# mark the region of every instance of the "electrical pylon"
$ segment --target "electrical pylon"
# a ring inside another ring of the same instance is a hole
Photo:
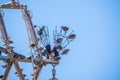
[[[19,65],[19,62],[32,63],[33,72],[32,76],[33,76],[32,80],[38,80],[38,76],[40,75],[40,71],[42,70],[42,67],[48,64],[51,64],[53,67],[52,73],[53,77],[48,80],[57,80],[57,78],[55,76],[56,73],[55,66],[58,65],[61,57],[60,58],[61,53],[63,55],[68,53],[69,49],[66,49],[67,45],[75,39],[76,35],[72,33],[74,32],[73,31],[68,35],[67,33],[69,29],[69,28],[65,26],[61,26],[59,30],[56,26],[55,29],[53,31],[53,44],[51,44],[48,27],[46,26],[39,27],[39,28],[35,25],[33,25],[32,20],[31,12],[27,9],[27,5],[20,4],[20,2],[18,1],[12,0],[9,2],[4,4],[0,4],[0,8],[3,9],[12,9],[16,10],[17,9],[21,10],[22,14],[22,16],[25,22],[28,35],[29,44],[30,52],[30,57],[27,57],[22,54],[18,53],[19,52],[14,52],[14,46],[11,46],[11,45],[13,42],[8,35],[5,24],[4,23],[3,16],[4,18],[4,13],[1,9],[0,14],[0,26],[1,36],[4,44],[5,45],[0,47],[0,60],[4,62],[6,64],[1,66],[6,69],[3,75],[0,75],[0,79],[5,80],[9,79],[8,78],[8,74],[10,73],[10,70],[13,64],[16,70],[16,73],[20,79],[21,80],[29,80],[24,78],[26,75],[22,73],[22,70]],[[37,30],[37,31],[35,30],[36,28]],[[34,51],[35,53],[32,52]],[[7,55],[2,55],[5,54]]]

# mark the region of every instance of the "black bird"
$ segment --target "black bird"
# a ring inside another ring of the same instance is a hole
[[[55,41],[60,44],[61,42],[62,44],[63,39],[64,38],[59,38]]]
[[[20,70],[23,71],[23,69]]]
[[[45,48],[46,48],[46,50],[50,55],[51,51],[51,45],[49,44],[47,44]]]
[[[38,32],[39,35],[42,35],[44,30],[45,30],[45,26],[43,26]]]
[[[3,75],[0,75],[0,78],[3,78]]]
[[[17,72],[13,73],[16,74],[17,74]]]
[[[14,74],[18,74],[16,71]],[[22,71],[23,71],[23,69],[19,69]]]
[[[8,67],[7,66],[7,64],[1,66],[4,68]]]
[[[32,77],[34,74],[31,74]]]
[[[74,34],[72,34],[67,37],[70,39],[75,39],[76,37],[76,35]]]
[[[27,59],[31,59],[31,57],[30,55]],[[33,55],[31,56],[33,57],[35,56]]]
[[[34,68],[35,69],[37,69],[36,65]]]
[[[26,77],[26,74],[23,74],[24,77]]]
[[[20,57],[19,56],[15,54],[13,57],[16,58]]]
[[[39,49],[41,52],[44,48],[45,47],[40,47]]]
[[[69,28],[65,26],[61,26],[62,30],[66,32],[66,30],[67,32]]]
[[[20,56],[20,59],[25,59],[25,56]]]
[[[0,50],[0,56],[2,52]]]
[[[66,50],[63,50],[61,54],[66,55],[69,51],[69,49],[64,49]]]

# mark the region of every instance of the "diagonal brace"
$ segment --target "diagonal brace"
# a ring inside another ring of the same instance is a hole
[[[4,73],[3,80],[7,80],[8,75],[12,66],[13,63],[11,62],[7,64],[7,67]]]
[[[21,70],[19,66],[18,62],[14,62],[14,65],[19,76],[20,80],[25,80]]]

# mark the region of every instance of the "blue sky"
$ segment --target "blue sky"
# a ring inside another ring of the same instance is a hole
[[[28,9],[32,11],[33,15],[32,19],[34,24],[40,26],[44,25],[49,27],[49,30],[52,35],[52,33],[53,27],[58,26],[58,27],[62,25],[69,26],[72,31],[73,29],[76,35],[77,33],[77,37],[76,40],[71,43],[68,47],[70,50],[69,54],[65,56],[61,56],[62,58],[60,64],[56,67],[57,71],[57,73],[56,77],[60,80],[120,80],[120,0],[67,0],[20,0],[20,2],[28,5]],[[5,23],[8,33],[11,37],[11,38],[14,42],[15,49],[14,50],[28,56],[29,49],[28,46],[28,42],[25,25],[21,15],[21,12],[18,10],[3,10],[4,12],[4,19]],[[52,77],[51,73],[51,69],[52,69],[51,65],[47,65],[45,68],[44,66],[42,72],[41,70],[41,75],[39,76],[39,80],[47,80]],[[24,73],[28,73],[28,74],[27,78],[31,78],[29,74],[31,69],[30,64],[28,64],[20,63],[21,67],[25,67]],[[13,76],[14,71],[15,73],[14,67],[13,67],[9,76],[9,80],[13,80],[13,77],[15,80],[19,80],[15,75]],[[0,0],[0,3],[8,2],[10,0]],[[0,74],[1,74],[5,71],[0,69]],[[0,45],[2,45],[1,41]]]

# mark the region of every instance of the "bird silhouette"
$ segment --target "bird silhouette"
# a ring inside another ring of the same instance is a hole
[[[2,64],[2,68],[6,68],[7,66],[7,64],[3,65]]]
[[[0,78],[3,78],[3,75],[0,75]]]

